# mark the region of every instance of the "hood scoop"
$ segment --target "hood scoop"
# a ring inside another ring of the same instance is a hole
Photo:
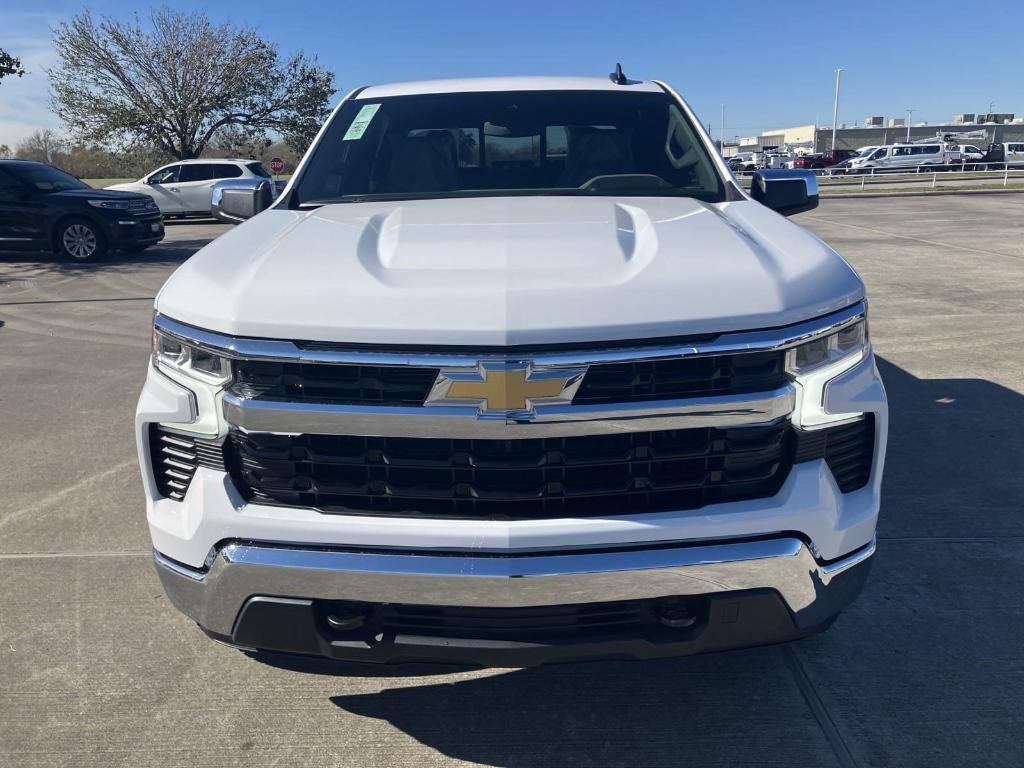
[[[420,207],[399,204],[361,219],[361,229],[356,246],[357,257],[366,272],[385,285],[401,284],[407,279],[425,280],[439,274],[503,273],[511,285],[552,280],[551,272],[571,270],[575,281],[605,285],[629,281],[656,257],[659,245],[656,228],[647,210],[622,203],[587,200],[587,205],[575,208],[576,216],[552,218],[545,198],[515,198],[515,206],[506,198],[480,200],[473,219],[447,217]],[[321,210],[314,214],[323,221],[332,221],[333,209]]]

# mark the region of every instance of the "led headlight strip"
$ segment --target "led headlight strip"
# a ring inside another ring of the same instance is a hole
[[[810,340],[789,349],[786,355],[786,367],[797,389],[797,407],[793,417],[794,424],[800,428],[811,429],[861,417],[863,413],[845,413],[833,414],[826,411],[824,401],[825,389],[829,382],[853,367],[868,355],[870,348],[866,318],[863,317],[837,331]]]
[[[188,343],[174,336],[165,333],[154,327],[152,337],[152,353],[154,365],[158,368],[176,371],[207,384],[220,385],[226,384],[231,379],[231,369],[229,360],[205,349]]]

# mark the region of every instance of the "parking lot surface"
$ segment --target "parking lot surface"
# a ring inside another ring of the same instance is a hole
[[[216,224],[170,223],[166,242],[138,256],[115,256],[95,266],[74,266],[29,254],[0,255],[0,766],[431,766],[479,764],[497,766],[1024,766],[1024,469],[1024,195],[974,195],[931,198],[832,200],[797,218],[848,257],[868,282],[872,333],[890,398],[892,422],[876,563],[865,593],[827,633],[787,646],[654,662],[605,662],[513,670],[418,666],[377,667],[301,661],[266,663],[212,642],[167,603],[153,570],[132,432],[133,408],[146,370],[153,296],[170,271],[224,228]]]

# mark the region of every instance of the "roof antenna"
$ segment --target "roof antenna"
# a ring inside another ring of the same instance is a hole
[[[621,63],[616,64],[615,72],[609,74],[609,78],[614,84],[621,85],[628,85],[629,81],[623,73]]]

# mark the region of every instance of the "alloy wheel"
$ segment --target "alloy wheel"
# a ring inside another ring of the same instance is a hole
[[[62,244],[67,253],[77,260],[86,260],[94,255],[98,247],[98,240],[95,232],[89,227],[83,224],[74,223],[66,228],[62,237]]]

